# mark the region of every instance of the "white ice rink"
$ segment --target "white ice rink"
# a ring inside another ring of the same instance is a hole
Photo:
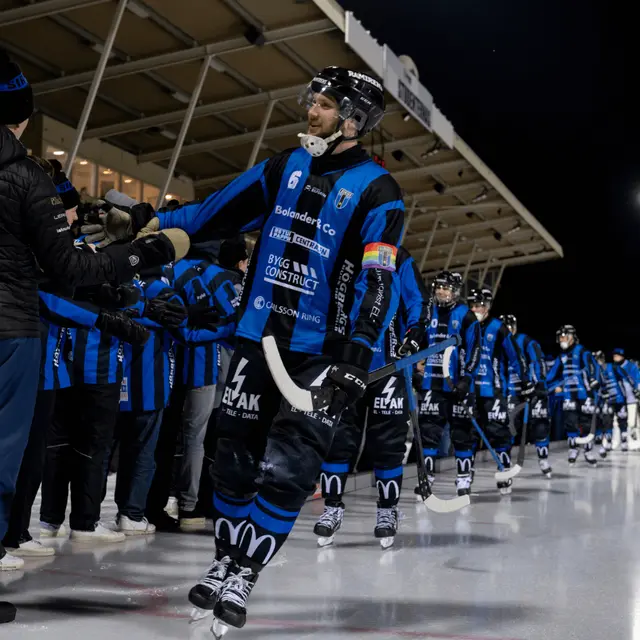
[[[333,547],[318,549],[311,529],[323,505],[318,501],[306,505],[286,546],[261,577],[249,601],[249,620],[244,630],[231,630],[225,638],[315,640],[426,638],[430,640],[640,640],[640,504],[634,508],[640,482],[640,453],[614,452],[594,470],[581,459],[576,468],[569,470],[564,449],[556,449],[552,459],[554,478],[549,482],[539,473],[534,454],[530,456],[510,498],[499,498],[487,464],[477,473],[471,507],[455,515],[430,514],[413,500],[413,481],[408,483],[400,506],[404,516],[394,549],[382,551],[372,534],[375,517],[374,489],[365,489],[348,495],[346,519]],[[210,639],[210,619],[190,626],[187,591],[206,568],[212,554],[212,531],[199,534],[161,534],[104,547],[55,540],[60,555],[46,560],[27,560],[25,572],[0,572],[0,597],[18,605],[17,622],[0,626],[1,640],[93,640]],[[439,493],[453,495],[453,474],[441,474],[436,487]],[[108,497],[103,509],[103,520],[114,516],[113,501]],[[39,531],[34,520],[32,533]]]

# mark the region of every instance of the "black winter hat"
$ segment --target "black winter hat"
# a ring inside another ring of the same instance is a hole
[[[0,125],[17,125],[31,117],[34,109],[33,94],[32,89],[19,66],[11,61],[8,55],[4,50],[0,49]]]
[[[220,266],[226,269],[235,268],[238,263],[248,258],[248,255],[244,235],[240,235],[235,238],[229,239],[224,241],[221,246],[218,260]]]
[[[59,162],[56,161],[54,167],[56,170],[53,176],[53,181],[57,191],[62,201],[65,210],[71,209],[78,206],[80,203],[80,197],[77,191],[68,179]],[[54,161],[50,161],[53,165]]]

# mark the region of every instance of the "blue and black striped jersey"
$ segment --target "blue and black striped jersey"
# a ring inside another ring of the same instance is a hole
[[[73,348],[71,327],[93,327],[98,317],[99,309],[88,303],[79,302],[39,289],[42,346],[40,371],[39,390],[51,390],[62,389],[72,386],[73,380],[72,352]]]
[[[545,382],[547,373],[547,366],[544,355],[538,343],[529,336],[523,333],[518,333],[515,337],[515,341],[525,361],[530,380],[534,383]],[[520,396],[522,389],[522,379],[515,368],[509,365],[508,370],[507,393],[511,396]]]
[[[153,411],[165,408],[168,404],[170,393],[174,385],[176,370],[176,360],[174,340],[166,330],[155,322],[144,317],[144,304],[148,301],[157,298],[176,303],[182,304],[182,301],[170,285],[168,279],[158,276],[141,280],[137,279],[132,282],[141,292],[141,317],[136,320],[150,330],[150,337],[144,345],[124,343],[124,372],[121,384],[120,410],[138,412]]]
[[[255,247],[246,277],[239,311],[237,335],[255,341],[267,334],[274,335],[281,348],[308,353],[327,353],[347,338],[372,348],[391,320],[391,287],[395,276],[397,249],[402,230],[404,206],[400,189],[389,173],[374,162],[361,147],[357,146],[342,153],[313,158],[303,149],[287,150],[257,165],[200,204],[188,205],[158,215],[161,228],[177,227],[186,229],[193,241],[229,237],[238,233],[261,229],[262,233]]]
[[[580,344],[576,344],[559,354],[554,361],[547,375],[546,383],[548,388],[552,393],[556,387],[561,387],[561,391],[555,395],[560,399],[585,400],[589,396],[588,381],[596,376],[595,361],[591,353]]]
[[[487,318],[481,323],[482,343],[480,361],[475,380],[476,391],[481,397],[490,398],[496,395],[505,393],[504,382],[508,368],[512,368],[520,379],[528,381],[529,377],[524,359],[510,332],[504,323],[496,318]]]
[[[174,265],[172,269],[173,287],[186,306],[198,305],[215,308],[219,313],[220,321],[215,330],[190,328],[186,322],[176,333],[176,337],[182,345],[179,352],[178,365],[182,383],[187,388],[198,388],[216,384],[218,379],[219,359],[219,340],[228,339],[235,334],[236,309],[239,302],[239,295],[235,284],[237,276],[206,260],[183,259]]]
[[[458,334],[462,340],[461,346],[454,348],[454,354],[451,359],[452,369],[448,374],[453,384],[457,382],[461,375],[468,376],[473,382],[479,365],[481,342],[481,329],[476,317],[464,303],[458,303],[452,308],[445,308],[433,304],[431,319],[427,331],[428,343],[429,347]],[[427,390],[452,391],[451,387],[444,377],[442,363],[443,353],[437,353],[426,359],[422,389]]]
[[[427,326],[429,319],[430,311],[430,301],[424,282],[412,257],[404,247],[399,247],[396,269],[398,276],[398,288],[393,282],[390,295],[395,296],[389,307],[398,309],[388,327],[373,348],[374,354],[370,370],[384,366],[397,357],[396,351],[402,343],[405,334],[408,329],[420,324]]]
[[[608,402],[612,404],[623,404],[626,402],[626,398],[623,386],[623,382],[620,378],[619,372],[616,372],[616,366],[612,363],[608,363],[603,367],[601,367],[601,377],[604,389],[608,394]]]

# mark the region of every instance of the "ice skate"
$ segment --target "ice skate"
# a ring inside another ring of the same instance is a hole
[[[417,502],[422,503],[424,500],[420,491],[420,487],[416,486],[414,489],[414,494]],[[427,478],[429,485],[430,489],[432,487],[435,480],[435,476],[433,475],[428,475]]]
[[[325,505],[323,513],[314,527],[314,534],[318,536],[318,547],[324,547],[333,543],[335,535],[341,526],[344,515],[344,503],[340,503],[336,506]]]
[[[603,440],[602,445],[605,450],[608,454],[612,449],[611,437],[604,436]]]
[[[378,505],[377,510],[377,517],[376,526],[374,532],[375,537],[379,540],[381,546],[384,550],[393,546],[398,527],[398,511],[396,506],[388,508],[383,508]]]
[[[552,476],[552,470],[551,466],[546,458],[541,458],[538,460],[540,469],[546,478],[550,479]]]
[[[596,467],[598,463],[597,459],[595,455],[592,450],[589,449],[584,451],[584,457],[586,462],[592,467]]]
[[[625,432],[621,434],[621,451],[626,452],[629,450],[628,438],[628,434]]]
[[[225,624],[216,618],[215,617],[212,626],[211,631],[215,640],[220,640],[226,635],[229,630],[229,626]]]
[[[606,459],[607,455],[607,450],[604,445],[603,443],[598,450],[598,454],[602,460]]]
[[[512,487],[513,481],[510,477],[508,480],[504,481],[497,482],[497,487],[501,495],[510,495],[512,492]]]
[[[456,479],[456,483],[457,491],[458,496],[470,495],[470,489],[472,481],[471,474],[467,474],[463,475],[458,475]]]
[[[570,466],[576,465],[575,464],[575,463],[579,455],[579,451],[576,447],[575,449],[570,449],[569,451],[568,458],[568,462]]]
[[[220,560],[215,559],[204,576],[189,592],[189,601],[195,606],[191,613],[191,621],[195,622],[209,615],[213,610],[220,590],[227,575],[231,561],[230,557],[226,556]]]
[[[246,622],[246,602],[257,580],[258,575],[250,568],[246,567],[232,566],[220,590],[219,596],[214,609],[214,615],[216,619],[212,628],[216,626],[216,622],[236,628],[243,628]],[[222,634],[227,633],[225,629]]]

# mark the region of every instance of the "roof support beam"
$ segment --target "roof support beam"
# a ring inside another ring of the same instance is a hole
[[[450,266],[454,256],[456,247],[461,234],[458,230],[455,235],[452,243],[450,249],[444,268],[446,270],[448,270]]]
[[[503,247],[491,250],[489,254],[492,259],[503,258],[516,259],[524,256],[515,256],[509,255],[515,252],[520,252],[522,253],[546,251],[547,249],[543,240],[539,240],[525,244]],[[446,259],[439,258],[430,261],[428,271],[437,270]],[[468,260],[469,255],[462,255],[456,257],[456,262],[464,262]],[[472,267],[475,264],[484,264],[485,260],[479,260],[472,263]]]
[[[422,272],[432,245],[438,227],[439,221],[436,217],[433,226],[432,231],[427,240],[423,254],[421,258],[420,266],[419,271]]]
[[[127,5],[128,0],[119,0],[99,61],[93,80],[82,111],[78,125],[76,129],[75,138],[67,157],[66,172],[70,175],[78,151],[100,86],[103,78],[107,62],[110,56],[114,41]]]
[[[471,253],[469,255],[468,261],[467,261],[464,272],[463,277],[463,281],[467,280],[471,265],[477,249],[477,244],[478,243],[474,242]]]
[[[408,231],[411,224],[412,220],[416,207],[416,202],[414,198],[408,215],[404,224],[403,230],[400,242],[401,246],[403,244]]]
[[[496,280],[493,287],[493,299],[494,303],[497,295],[498,290],[500,286],[504,271],[507,265],[504,261],[500,267]]]
[[[260,93],[197,106],[192,117],[197,118],[221,114],[249,107],[265,104],[272,100],[285,100],[297,96],[305,85],[297,85]],[[174,111],[129,121],[87,130],[86,138],[103,138],[141,130],[157,126],[161,126],[182,121],[186,114],[187,109],[180,109]]]
[[[468,163],[462,158],[458,159],[435,164],[420,166],[415,168],[392,172],[394,177],[397,181],[405,180],[413,180],[428,175],[432,175],[439,172],[458,170],[467,167]],[[385,144],[385,151],[389,148],[389,144]],[[450,192],[449,188],[445,193],[446,194]]]
[[[275,100],[271,100],[268,104],[261,125],[258,136],[254,142],[254,143],[250,157],[248,161],[246,169],[248,170],[255,165],[260,148],[264,140],[265,133],[272,115],[276,102]]]
[[[227,54],[254,48],[243,36],[227,40],[190,48],[142,58],[109,66],[105,71],[104,79],[111,79],[169,66],[200,60],[207,56]],[[265,32],[266,45],[330,31],[335,28],[332,22],[326,19],[322,19]],[[35,95],[40,95],[91,83],[94,73],[93,69],[87,71],[71,74],[62,78],[35,83],[33,87]]]
[[[194,89],[191,96],[186,115],[176,140],[175,145],[167,170],[167,175],[164,184],[159,193],[156,208],[159,209],[164,203],[164,199],[170,185],[187,133],[193,117],[193,113],[200,96],[210,65],[210,56],[203,60],[198,78]]]
[[[112,0],[44,0],[35,4],[31,4],[27,6],[4,10],[0,12],[0,26],[4,27],[9,25],[49,16],[66,11],[82,8],[101,3],[109,2]]]

